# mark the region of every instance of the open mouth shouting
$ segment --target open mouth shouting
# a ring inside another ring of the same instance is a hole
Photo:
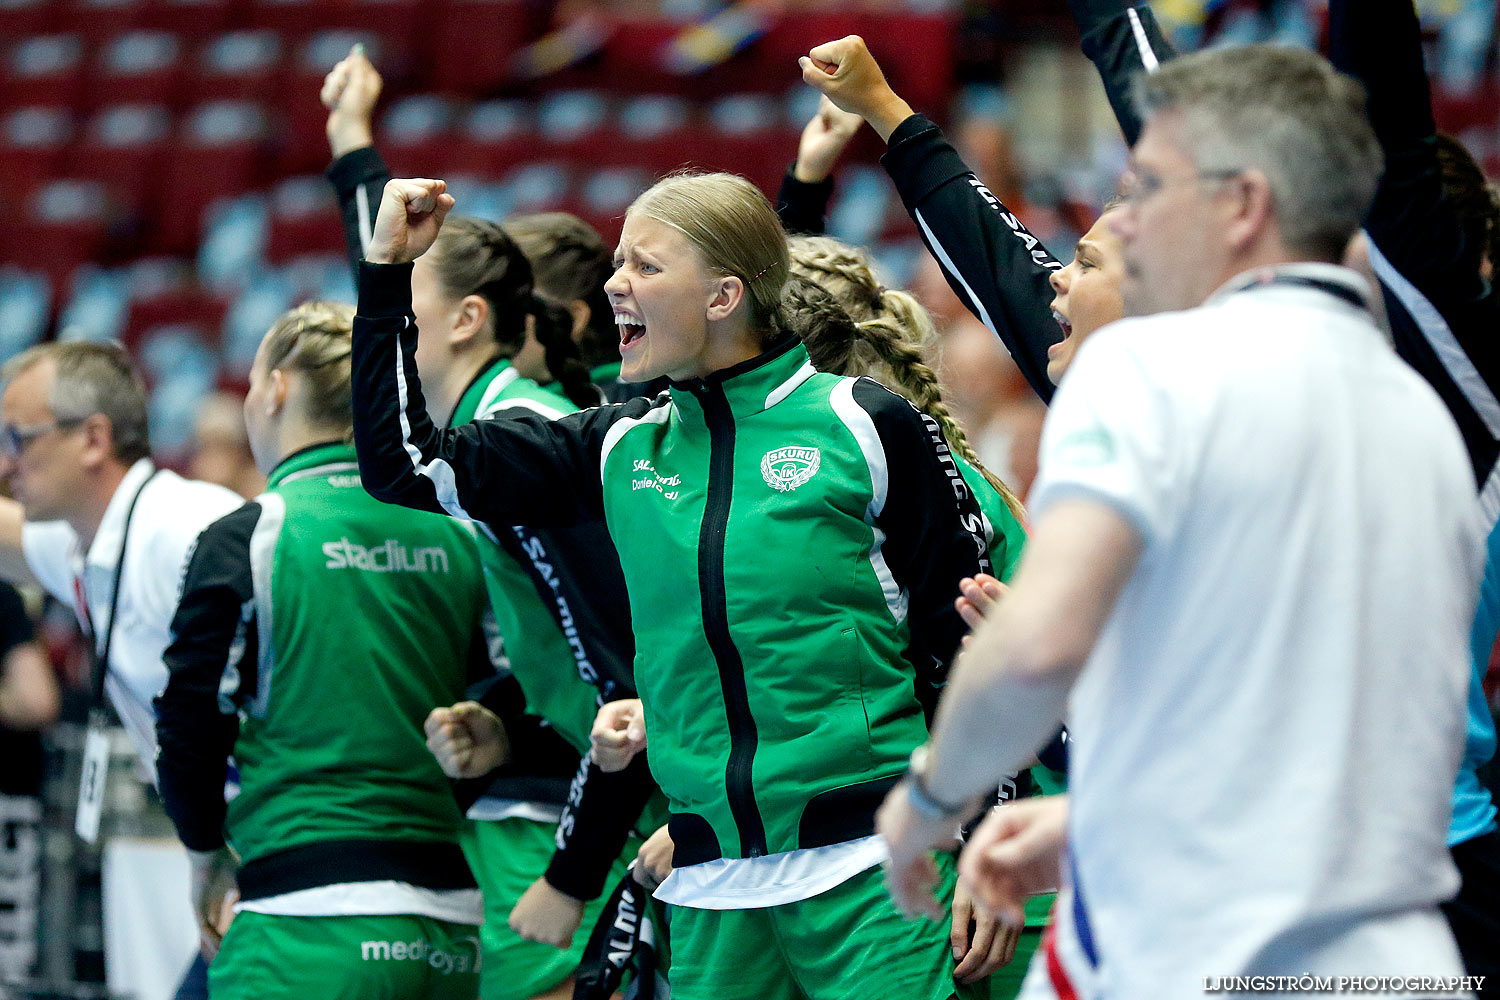
[[[646,331],[643,323],[634,315],[620,311],[615,311],[615,320],[620,336],[620,350],[623,355],[643,339]]]
[[[1057,354],[1072,335],[1072,327],[1067,317],[1054,308],[1051,315],[1063,332],[1063,340],[1049,346],[1047,353],[1049,359],[1055,358]]]
[[[1067,317],[1054,308],[1051,313],[1054,319],[1062,329],[1065,339],[1072,334],[1072,327]]]

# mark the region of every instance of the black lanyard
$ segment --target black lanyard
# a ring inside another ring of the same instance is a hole
[[[1259,279],[1240,290],[1248,290],[1276,285],[1283,286],[1299,286],[1321,291],[1342,300],[1368,314],[1369,306],[1365,299],[1351,287],[1336,281],[1304,275],[1288,274],[1282,273]]]
[[[105,677],[108,671],[109,658],[115,628],[121,584],[125,568],[126,548],[134,511],[144,489],[152,481],[159,470],[154,470],[136,490],[127,509],[109,605],[109,618],[105,634],[103,651],[99,651],[91,612],[84,615],[90,626],[89,642],[92,659],[92,679],[93,709],[100,710],[104,704]],[[80,586],[80,597],[84,600],[87,613],[87,592]]]

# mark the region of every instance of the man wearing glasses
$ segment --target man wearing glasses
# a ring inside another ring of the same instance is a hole
[[[14,500],[0,499],[0,575],[14,582],[35,582],[73,609],[92,646],[95,708],[107,697],[136,748],[142,774],[155,782],[155,730],[152,698],[164,688],[168,673],[162,659],[189,549],[206,525],[241,505],[243,499],[226,489],[156,469],[151,461],[145,387],[123,348],[116,344],[50,343],[25,351],[0,368],[0,473],[8,479]],[[168,898],[187,899],[186,890]],[[174,946],[163,941],[164,956]]]
[[[961,655],[925,746],[878,817],[891,851],[888,879],[898,902],[912,910],[930,904],[928,847],[946,841],[999,775],[1026,765],[1065,715],[1071,735],[1069,795],[1000,807],[971,836],[959,868],[978,901],[1014,921],[1027,892],[1065,886],[1022,996],[1188,998],[1350,976],[1420,996],[1469,996],[1460,959],[1438,907],[1459,885],[1444,843],[1452,784],[1463,746],[1469,629],[1483,548],[1467,453],[1439,397],[1391,353],[1367,312],[1368,286],[1337,263],[1372,199],[1382,162],[1359,87],[1309,52],[1253,46],[1184,56],[1138,82],[1145,126],[1113,225],[1124,247],[1127,314],[1083,344],[1047,415],[1028,551],[1013,582]]]

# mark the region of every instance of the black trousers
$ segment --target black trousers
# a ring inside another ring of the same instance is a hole
[[[1500,998],[1500,829],[1455,845],[1450,852],[1463,880],[1458,896],[1441,907],[1456,939],[1468,974],[1485,977],[1479,996],[1483,998]]]

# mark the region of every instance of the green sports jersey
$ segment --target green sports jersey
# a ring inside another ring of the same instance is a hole
[[[171,678],[158,702],[163,801],[190,849],[213,849],[226,834],[242,859],[241,888],[246,899],[317,885],[384,877],[440,889],[473,885],[455,845],[460,815],[450,787],[425,743],[423,723],[431,708],[458,700],[465,689],[485,607],[474,526],[381,504],[364,493],[351,446],[338,442],[307,448],[288,457],[273,471],[264,494],[204,530],[189,563],[167,660]],[[221,793],[226,756],[233,750],[241,789],[226,807]]]

